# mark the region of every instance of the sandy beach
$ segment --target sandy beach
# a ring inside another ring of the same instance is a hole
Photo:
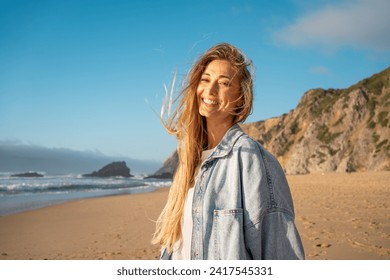
[[[154,231],[154,224],[166,201],[168,189],[164,188],[151,193],[137,194],[80,200],[36,210],[0,217],[0,259],[6,260],[51,259],[88,259],[92,260],[103,259],[156,259],[159,255],[159,247],[150,245],[150,240]],[[341,259],[390,259],[390,213],[389,209],[390,187],[390,172],[366,172],[353,174],[335,173],[288,176],[296,210],[296,223],[302,237],[307,259],[319,260],[328,259],[336,260]]]

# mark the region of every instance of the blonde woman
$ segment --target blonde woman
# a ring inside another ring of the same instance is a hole
[[[168,131],[177,136],[179,162],[169,194],[167,203],[157,222],[153,243],[162,245],[162,259],[295,259],[303,259],[304,255],[302,243],[294,223],[294,209],[289,187],[282,169],[276,159],[259,144],[243,132],[238,125],[251,113],[253,97],[253,79],[250,71],[251,63],[239,49],[227,43],[223,43],[215,46],[204,53],[195,63],[189,72],[184,86],[178,99],[179,103],[173,114],[168,116],[165,125]]]

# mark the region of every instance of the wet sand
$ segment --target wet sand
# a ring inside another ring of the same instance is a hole
[[[0,217],[0,259],[22,260],[35,259],[88,259],[92,260],[103,259],[156,259],[159,255],[159,247],[150,245],[150,240],[154,231],[155,222],[167,199],[168,188],[149,193],[118,196],[81,200],[17,214]],[[390,172],[335,173],[288,176],[296,210],[296,223],[302,237],[307,259],[317,260],[330,259],[336,260],[341,259],[390,259],[390,213],[389,209],[390,187]]]

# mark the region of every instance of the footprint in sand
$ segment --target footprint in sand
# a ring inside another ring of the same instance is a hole
[[[106,252],[104,255],[107,257],[115,256],[120,255],[122,255],[122,252],[120,251],[116,251],[118,252]]]
[[[380,225],[380,222],[374,221],[372,221],[369,225],[370,227],[374,229],[378,229]]]
[[[299,220],[302,221],[303,226],[306,228],[313,228],[313,227],[316,223],[312,221],[311,221],[305,217],[300,217]]]
[[[317,253],[310,253],[306,256],[309,257],[318,257],[321,256]]]
[[[303,221],[302,224],[306,226],[312,226],[316,224],[315,222],[310,221],[306,220],[308,221]]]
[[[316,247],[323,248],[328,248],[332,246],[331,244],[324,243],[323,243],[316,244]]]

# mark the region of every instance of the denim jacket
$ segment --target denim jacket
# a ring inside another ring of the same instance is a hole
[[[200,167],[200,175],[195,184],[194,195],[192,207],[193,225],[191,247],[191,259],[197,260],[218,259],[246,260],[253,259],[304,259],[304,251],[299,234],[294,223],[294,208],[288,184],[284,173],[278,161],[257,142],[244,133],[238,125],[234,125],[225,135],[214,151]],[[170,259],[170,255],[164,249],[160,259]]]

